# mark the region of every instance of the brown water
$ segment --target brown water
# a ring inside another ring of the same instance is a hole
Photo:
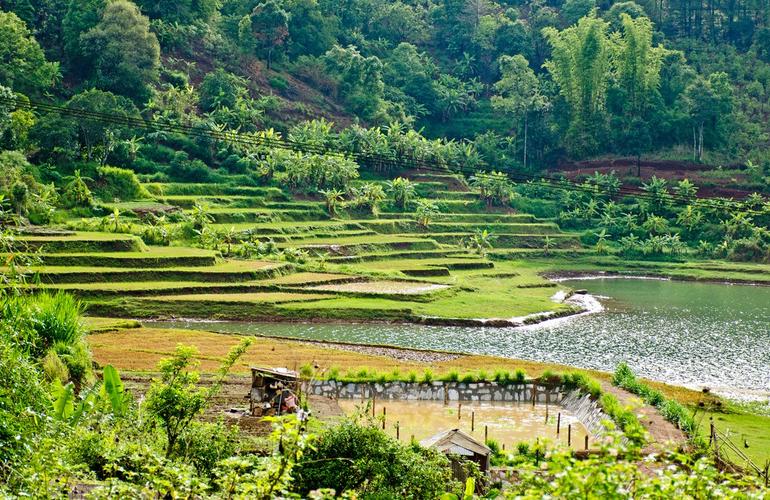
[[[567,446],[568,434],[568,426],[572,425],[571,442],[573,449],[584,449],[587,430],[577,419],[558,406],[541,404],[501,402],[463,403],[458,417],[458,402],[447,405],[437,401],[377,401],[374,414],[381,420],[385,409],[385,431],[395,437],[397,424],[400,441],[408,441],[412,436],[419,441],[432,436],[444,430],[458,428],[469,434],[481,442],[485,441],[485,426],[488,439],[493,439],[510,451],[519,442],[547,441],[552,444]],[[338,403],[347,415],[365,411],[368,401],[339,399]],[[557,437],[557,419],[561,412],[560,432]],[[546,411],[549,417],[546,425]]]

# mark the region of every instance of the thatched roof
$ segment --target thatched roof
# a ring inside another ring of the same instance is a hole
[[[427,448],[433,447],[444,453],[450,453],[465,456],[472,456],[476,455],[487,456],[491,453],[491,449],[464,432],[458,429],[451,429],[439,433],[420,442],[421,445]]]

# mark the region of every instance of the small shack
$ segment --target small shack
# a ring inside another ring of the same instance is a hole
[[[252,381],[249,397],[250,401],[250,413],[256,417],[277,415],[296,412],[299,402],[297,395],[299,389],[300,379],[297,372],[283,368],[269,368],[251,367]]]
[[[464,432],[458,429],[451,429],[439,433],[420,442],[422,446],[428,448],[432,447],[449,456],[452,463],[453,476],[460,481],[465,481],[466,477],[465,471],[461,463],[454,458],[458,456],[463,460],[473,461],[478,465],[481,472],[486,474],[490,466],[490,461],[491,449]]]

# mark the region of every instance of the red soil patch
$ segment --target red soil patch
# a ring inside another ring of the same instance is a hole
[[[675,182],[687,178],[700,187],[698,195],[704,197],[723,197],[741,199],[750,195],[751,191],[735,188],[734,182],[744,183],[748,181],[747,176],[743,174],[737,174],[729,178],[717,178],[704,176],[703,173],[713,169],[713,167],[686,161],[662,160],[641,160],[640,165],[640,178],[644,183],[654,176]],[[571,180],[583,175],[591,175],[595,172],[607,174],[613,171],[621,178],[628,177],[637,177],[638,172],[636,160],[632,158],[616,158],[618,159],[595,160],[576,162],[565,162],[548,172],[552,174],[559,173]],[[635,186],[623,185],[630,190],[638,190]],[[738,166],[730,166],[724,168],[735,169],[741,168]]]

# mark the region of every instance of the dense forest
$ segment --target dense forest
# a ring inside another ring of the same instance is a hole
[[[766,106],[770,97],[770,7],[761,0],[710,0],[598,2],[592,0],[495,2],[488,0],[399,1],[337,0],[136,2],[2,0],[0,86],[22,98],[55,100],[70,107],[249,132],[271,129],[284,133],[302,119],[325,117],[339,128],[349,125],[420,130],[428,137],[450,137],[462,142],[470,159],[504,170],[545,168],[559,161],[618,155],[702,161],[715,165],[768,165]],[[66,164],[82,159],[128,165],[141,173],[156,173],[172,161],[162,149],[182,139],[140,137],[141,143],[131,142],[132,130],[86,131],[57,116],[40,116],[17,110],[3,132],[4,149],[21,150],[37,164]],[[210,167],[221,167],[227,158],[203,146],[177,148]]]

